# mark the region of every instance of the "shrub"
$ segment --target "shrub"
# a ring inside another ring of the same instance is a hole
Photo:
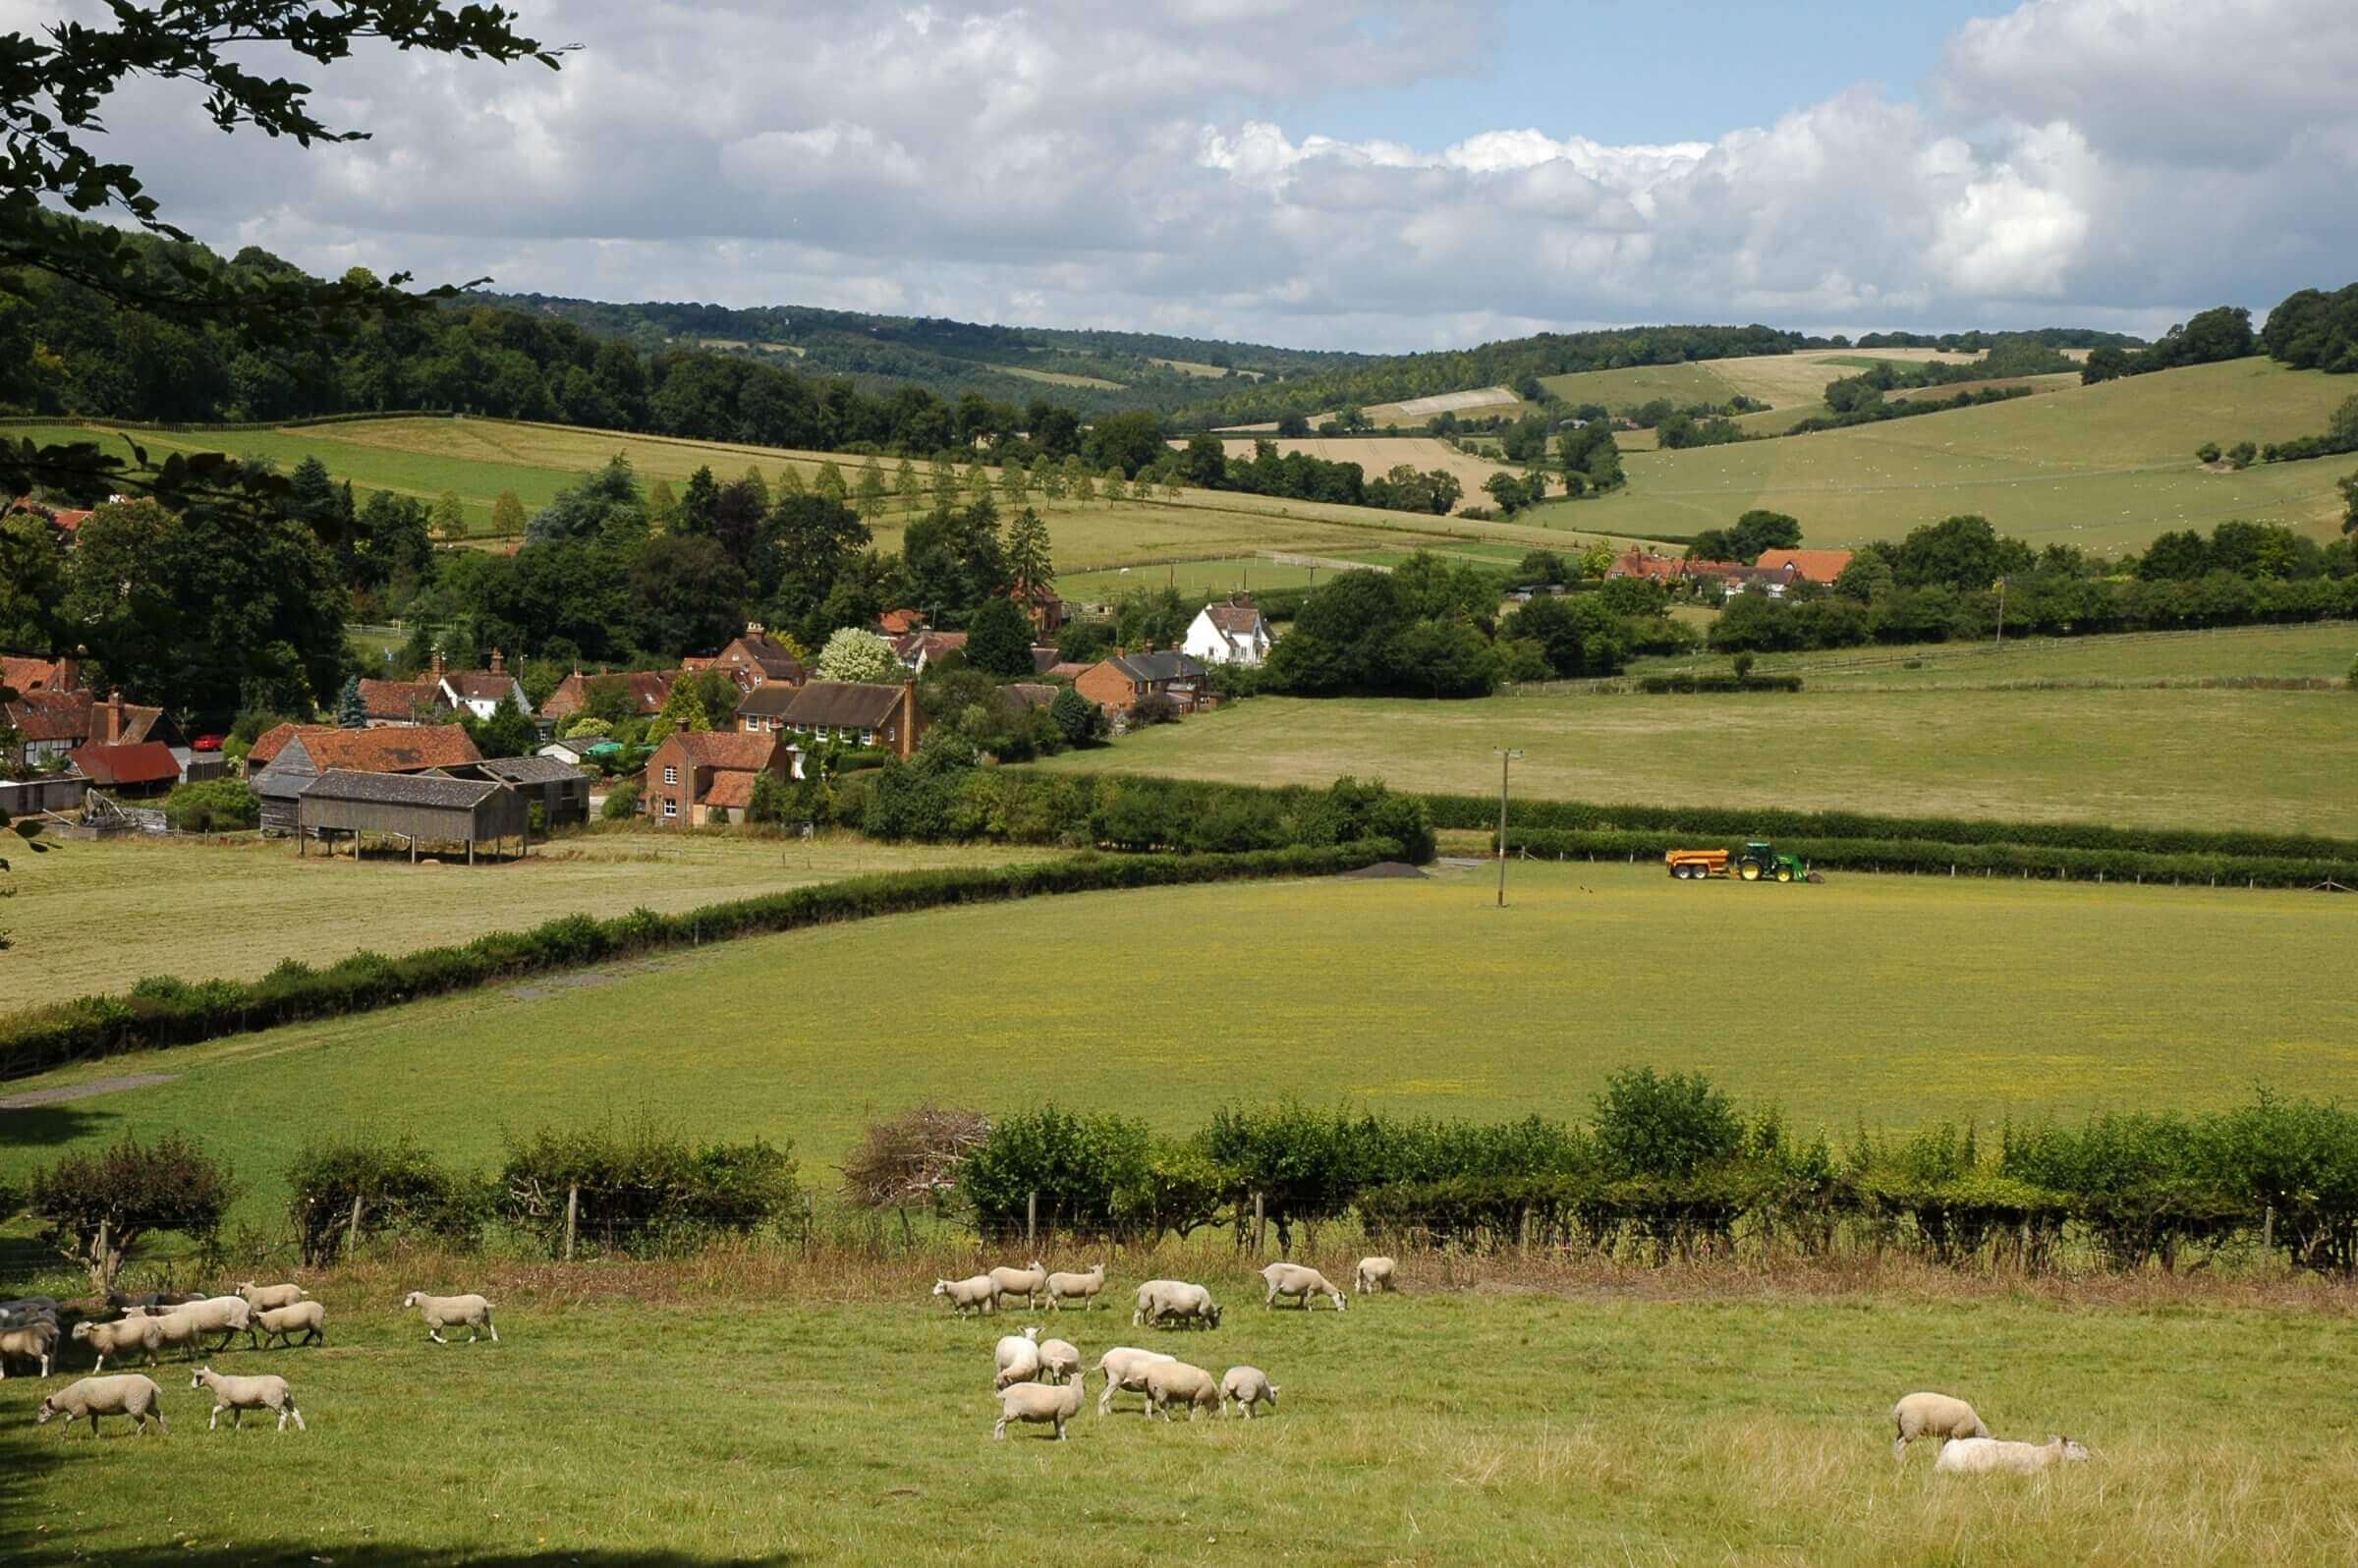
[[[500,1178],[503,1214],[514,1227],[533,1234],[553,1257],[564,1252],[570,1195],[579,1194],[575,1219],[579,1236],[623,1253],[656,1253],[696,1245],[722,1233],[748,1234],[786,1212],[799,1201],[800,1192],[790,1151],[766,1143],[691,1145],[683,1136],[643,1125],[619,1132],[609,1126],[563,1131],[544,1128],[521,1142],[511,1141]]]
[[[1164,692],[1150,692],[1136,700],[1128,714],[1129,723],[1133,728],[1178,722],[1182,714],[1177,700]]]
[[[286,1167],[290,1215],[303,1266],[329,1266],[356,1236],[419,1231],[454,1247],[471,1248],[478,1243],[491,1209],[491,1194],[483,1184],[453,1174],[406,1135],[395,1141],[366,1134],[308,1142]]]
[[[960,1164],[990,1137],[991,1120],[979,1111],[924,1104],[895,1116],[869,1122],[859,1145],[842,1166],[844,1194],[862,1207],[935,1205],[955,1187]]]
[[[628,821],[636,815],[642,789],[640,781],[633,779],[617,785],[605,798],[600,814],[602,819],[608,821]]]
[[[988,1239],[1020,1234],[1035,1194],[1041,1223],[1070,1231],[1110,1234],[1116,1225],[1116,1191],[1144,1189],[1149,1180],[1151,1140],[1144,1122],[1111,1114],[1075,1116],[1050,1105],[1001,1119],[959,1168],[959,1192],[973,1209],[978,1230]]]
[[[1700,1073],[1659,1076],[1649,1066],[1609,1075],[1606,1090],[1596,1098],[1596,1140],[1607,1173],[1617,1176],[1689,1178],[1733,1156],[1741,1148],[1745,1132],[1731,1099]]]
[[[200,834],[253,829],[258,826],[259,805],[256,797],[244,779],[221,778],[181,784],[171,791],[162,806],[168,824],[176,831]]]
[[[149,1146],[131,1134],[99,1152],[70,1154],[32,1176],[27,1207],[42,1226],[42,1237],[66,1258],[86,1269],[96,1291],[109,1291],[132,1249],[151,1231],[176,1231],[206,1245],[217,1235],[222,1216],[238,1192],[227,1167],[176,1132],[168,1132]]]

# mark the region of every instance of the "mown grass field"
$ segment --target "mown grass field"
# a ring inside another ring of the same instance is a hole
[[[1529,863],[1510,868],[1509,908],[1497,910],[1488,868],[1405,880],[1319,880],[1090,895],[901,917],[762,938],[172,1050],[109,1058],[8,1084],[11,1094],[154,1072],[174,1081],[1,1115],[0,1182],[53,1151],[181,1127],[231,1154],[249,1190],[237,1212],[264,1225],[284,1204],[279,1172],[305,1140],[335,1126],[413,1132],[463,1164],[494,1163],[506,1131],[646,1115],[710,1137],[791,1138],[807,1170],[829,1171],[869,1118],[928,1099],[1000,1111],[1040,1102],[1125,1110],[1175,1133],[1202,1125],[1219,1105],[1283,1098],[1483,1119],[1586,1115],[1607,1073],[1638,1063],[1704,1071],[1745,1100],[1779,1102],[1799,1129],[1889,1128],[2116,1108],[2203,1107],[2242,1100],[2258,1081],[2319,1096],[2358,1094],[2358,991],[2274,978],[2339,974],[2358,924],[2358,905],[2302,894],[1840,874],[1816,888],[1676,883],[1653,866]]]
[[[1615,802],[1781,806],[1804,809],[2339,832],[2347,828],[2348,781],[2358,763],[2358,701],[2345,692],[2096,690],[1891,693],[1806,690],[1797,695],[1506,696],[1472,701],[1262,699],[1136,734],[1111,747],[1049,759],[1047,768],[1109,769],[1259,782],[1325,782],[1345,772],[1381,777],[1403,788],[1480,793],[1496,789],[1495,746],[1526,749],[1513,787],[1526,796]]]
[[[1039,1318],[1094,1362],[1110,1345],[1149,1342],[1210,1370],[1259,1365],[1283,1390],[1278,1409],[1254,1420],[1142,1421],[1134,1394],[1100,1420],[1094,1376],[1067,1443],[1023,1427],[992,1442],[991,1341],[1030,1316],[954,1320],[925,1297],[929,1270],[869,1267],[854,1276],[757,1261],[743,1270],[437,1269],[433,1283],[485,1285],[498,1305],[501,1344],[433,1346],[396,1307],[411,1271],[380,1263],[316,1282],[331,1315],[327,1347],[221,1356],[221,1371],[288,1376],[311,1429],[204,1430],[210,1403],[176,1363],[157,1372],[173,1435],[63,1440],[28,1420],[41,1384],[10,1378],[0,1428],[0,1553],[18,1563],[595,1563],[617,1568],[747,1561],[1165,1563],[1768,1562],[1917,1568],[1959,1563],[2330,1564],[2358,1553],[2358,1449],[2344,1393],[2358,1367],[2346,1310],[2022,1292],[1765,1293],[1748,1299],[1541,1280],[1445,1291],[1426,1277],[1342,1315],[1264,1311],[1223,1247],[1190,1260],[1117,1258],[1113,1298],[1152,1265],[1208,1279],[1230,1310],[1220,1329],[1195,1335],[1132,1328],[1126,1307]],[[1886,1411],[1899,1394],[1927,1385],[1965,1393],[2002,1436],[2080,1436],[2096,1457],[2035,1479],[1939,1477],[1922,1444],[1894,1465]]]
[[[55,842],[45,854],[11,854],[17,894],[0,913],[15,944],[0,956],[0,1013],[80,994],[124,991],[143,976],[257,978],[288,957],[322,964],[364,949],[389,954],[470,939],[487,930],[516,929],[576,912],[615,917],[641,905],[663,913],[847,875],[939,866],[978,865],[1013,859],[1011,852],[954,846],[895,847],[836,834],[808,845],[796,839],[600,830],[563,838],[511,865],[413,867],[395,856],[361,862],[295,856],[288,842],[245,839],[219,844],[165,841]]]
[[[2009,640],[2002,647],[1991,643],[1933,644],[1895,648],[1871,647],[1761,656],[1756,673],[1801,673],[1814,691],[1877,688],[1987,688],[2045,681],[2141,683],[2286,679],[2345,682],[2358,658],[2358,624],[2331,623],[2291,627],[2256,627],[2066,639]],[[1724,657],[1650,658],[1632,667],[1637,674],[1681,669],[1724,670]]]

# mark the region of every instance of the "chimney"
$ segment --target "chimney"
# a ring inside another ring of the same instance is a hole
[[[504,672],[504,658],[501,650],[496,647],[491,651],[489,662],[489,672],[496,675]]]
[[[755,640],[764,636],[765,628],[762,623],[756,621],[749,621],[746,626],[746,636]]]
[[[60,656],[55,662],[56,674],[52,689],[61,692],[70,692],[79,689],[79,670],[78,661],[73,655]]]
[[[120,742],[124,732],[124,706],[119,689],[115,689],[110,694],[108,701],[104,705],[105,719],[104,744],[112,745]]]
[[[431,665],[431,675],[438,682],[444,673],[444,656],[443,651],[438,645],[432,650]]]

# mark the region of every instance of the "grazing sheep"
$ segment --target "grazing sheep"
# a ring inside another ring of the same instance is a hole
[[[1991,1434],[1971,1405],[1962,1400],[1933,1392],[1915,1392],[1899,1400],[1891,1412],[1896,1433],[1893,1448],[1895,1459],[1904,1459],[1907,1444],[1921,1437],[1930,1438],[1937,1444],[1945,1440],[1964,1438],[1989,1438]]]
[[[1021,1334],[1002,1336],[996,1344],[994,1389],[1002,1389],[1014,1383],[1035,1380],[1041,1366],[1037,1327],[1027,1327]]]
[[[1100,1262],[1086,1272],[1057,1272],[1046,1275],[1045,1289],[1051,1309],[1060,1311],[1062,1300],[1078,1299],[1086,1312],[1092,1305],[1106,1283],[1106,1267]]]
[[[142,1319],[155,1325],[156,1342],[160,1348],[185,1348],[191,1361],[195,1360],[207,1329],[203,1321],[187,1308],[161,1316]]]
[[[963,1280],[937,1279],[930,1294],[937,1296],[947,1296],[956,1316],[975,1313],[987,1314],[995,1310],[996,1292],[991,1276],[980,1274]]]
[[[59,1319],[59,1305],[54,1298],[32,1297],[0,1302],[0,1330],[24,1327],[39,1322],[57,1323]]]
[[[56,1324],[50,1321],[33,1321],[23,1326],[0,1329],[0,1379],[5,1379],[7,1360],[12,1357],[37,1362],[41,1379],[48,1377],[59,1334]]]
[[[278,1414],[277,1429],[282,1432],[291,1418],[299,1430],[309,1429],[291,1394],[286,1378],[276,1375],[235,1376],[216,1373],[207,1365],[194,1371],[191,1388],[209,1387],[216,1401],[207,1430],[216,1429],[219,1415],[226,1409],[233,1414],[233,1430],[241,1426],[245,1409],[270,1409]]]
[[[140,1316],[109,1322],[84,1321],[76,1324],[71,1336],[75,1341],[91,1343],[97,1354],[93,1372],[102,1372],[105,1359],[110,1355],[125,1356],[143,1349],[149,1366],[156,1365],[163,1342],[161,1319]]]
[[[1264,1402],[1275,1410],[1280,1389],[1269,1382],[1265,1374],[1258,1369],[1248,1366],[1238,1366],[1228,1370],[1220,1382],[1220,1409],[1223,1416],[1227,1414],[1227,1401],[1234,1400],[1238,1408],[1249,1421],[1254,1418],[1253,1405]]]
[[[305,1335],[304,1344],[324,1342],[324,1305],[314,1300],[306,1300],[291,1305],[258,1313],[253,1321],[258,1330],[275,1342],[291,1346],[292,1336],[299,1332]]]
[[[1264,1307],[1272,1307],[1278,1297],[1300,1298],[1304,1311],[1309,1311],[1314,1296],[1322,1294],[1329,1298],[1338,1313],[1347,1310],[1346,1298],[1343,1293],[1316,1269],[1303,1265],[1280,1261],[1268,1264],[1260,1272],[1265,1283]]]
[[[225,1349],[238,1332],[248,1332],[250,1340],[253,1338],[251,1321],[253,1310],[242,1296],[208,1297],[153,1316],[184,1316],[194,1321],[200,1333],[219,1333],[221,1337],[213,1349]]]
[[[443,1297],[413,1291],[404,1298],[403,1307],[419,1309],[428,1329],[428,1338],[437,1344],[447,1344],[440,1331],[446,1325],[466,1324],[471,1330],[470,1344],[476,1343],[483,1331],[487,1331],[493,1344],[500,1342],[492,1317],[491,1305],[482,1295],[472,1293]]]
[[[1080,1353],[1077,1347],[1058,1337],[1039,1342],[1039,1356],[1040,1368],[1039,1380],[1062,1383],[1078,1375],[1080,1369]]]
[[[35,1424],[45,1424],[54,1417],[63,1416],[67,1424],[60,1436],[69,1436],[75,1421],[87,1417],[94,1439],[98,1435],[100,1416],[121,1414],[133,1418],[137,1430],[143,1435],[150,1418],[158,1429],[168,1435],[168,1427],[160,1408],[161,1389],[152,1379],[137,1373],[84,1377],[43,1399],[38,1410]]]
[[[287,1307],[308,1299],[308,1293],[302,1286],[292,1283],[261,1286],[252,1280],[236,1285],[236,1294],[246,1300],[254,1311],[259,1312]]]
[[[1206,1286],[1174,1280],[1152,1280],[1144,1283],[1138,1288],[1133,1325],[1155,1326],[1167,1317],[1210,1327],[1218,1327],[1222,1310],[1213,1303]]]
[[[1149,1416],[1159,1414],[1169,1422],[1168,1407],[1174,1400],[1190,1407],[1190,1422],[1194,1422],[1202,1409],[1220,1409],[1219,1383],[1205,1370],[1179,1361],[1149,1364],[1143,1371],[1149,1402]]]
[[[1065,1428],[1066,1423],[1077,1416],[1085,1394],[1085,1383],[1077,1379],[1060,1387],[1035,1382],[1020,1382],[1000,1390],[1001,1415],[993,1429],[993,1439],[1004,1440],[1009,1421],[1028,1423],[1053,1423],[1056,1441],[1068,1440]]]
[[[995,1300],[1002,1305],[1006,1298],[1018,1294],[1025,1295],[1027,1308],[1035,1305],[1036,1298],[1046,1292],[1047,1272],[1039,1260],[1034,1260],[1027,1270],[1003,1266],[991,1268],[986,1276],[991,1280]]]
[[[2034,1474],[2059,1462],[2087,1462],[2090,1458],[2089,1450],[2077,1441],[2057,1434],[2044,1444],[1972,1437],[1951,1440],[1940,1450],[1934,1467],[1938,1474]]]
[[[1103,1374],[1106,1380],[1098,1405],[1098,1415],[1110,1415],[1115,1392],[1125,1389],[1144,1392],[1144,1368],[1153,1364],[1175,1361],[1175,1357],[1163,1353],[1132,1347],[1116,1347],[1107,1351],[1094,1370]]]
[[[1355,1272],[1355,1293],[1378,1293],[1396,1290],[1396,1261],[1389,1257],[1372,1256],[1360,1260]]]

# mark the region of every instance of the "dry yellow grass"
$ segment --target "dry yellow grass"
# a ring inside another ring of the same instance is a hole
[[[1780,408],[1796,403],[1816,403],[1829,382],[1859,373],[1859,365],[1832,363],[1838,361],[1868,359],[1907,363],[1968,364],[1980,356],[1968,354],[1945,354],[1931,350],[1893,348],[1812,351],[1783,356],[1749,356],[1706,362],[1710,367],[1738,391]]]

